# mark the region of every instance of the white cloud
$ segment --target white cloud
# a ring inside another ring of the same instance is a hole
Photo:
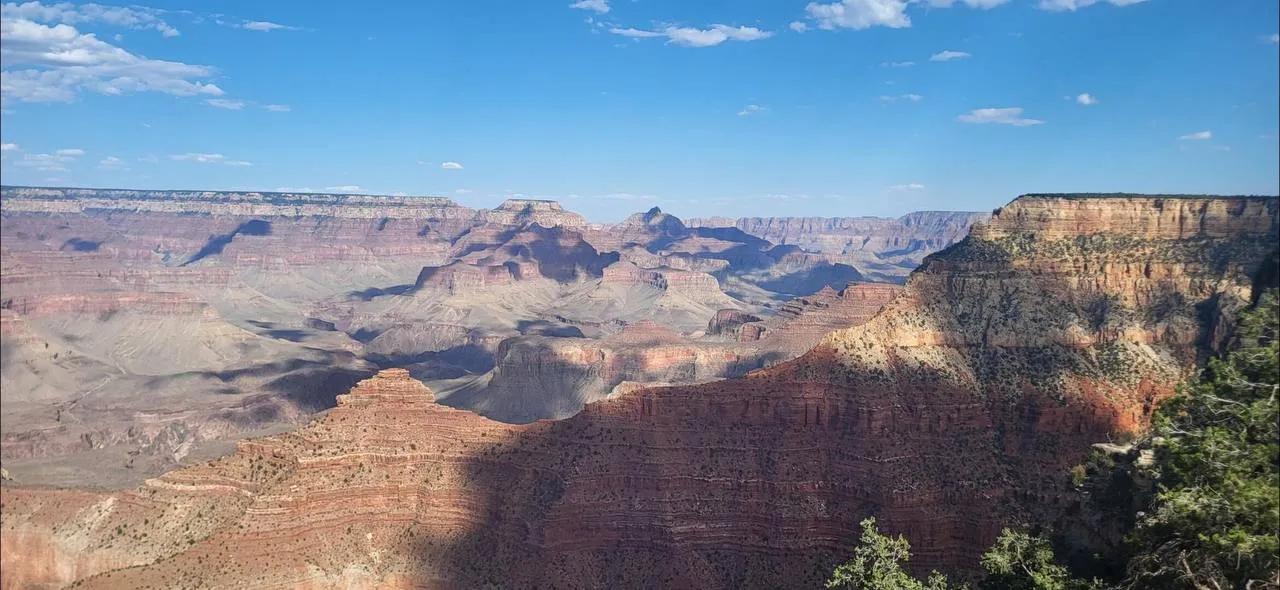
[[[1089,93],[1082,93],[1075,97],[1075,101],[1080,105],[1087,106],[1097,105],[1099,101]]]
[[[98,168],[106,170],[128,170],[123,159],[113,156],[107,156],[99,162]]]
[[[613,34],[631,38],[646,38],[661,37],[665,35],[663,33],[632,28],[615,28],[617,27],[609,29],[609,32]]]
[[[1264,37],[1264,41],[1270,44],[1280,44],[1280,33],[1276,33],[1266,37]]]
[[[1022,117],[1023,109],[1018,107],[1008,107],[1004,108],[988,108],[976,109],[956,117],[961,122],[977,124],[999,124],[1016,126],[1020,127],[1038,125],[1045,122],[1041,120],[1026,118]]]
[[[971,54],[966,52],[949,50],[945,50],[934,54],[930,57],[930,61],[937,62],[945,62],[960,59],[965,59],[971,57]]]
[[[457,162],[451,161],[445,161],[440,164],[440,169],[451,170],[460,170],[464,168],[462,164]]]
[[[19,151],[20,149],[17,143],[4,143],[0,145],[0,152]]]
[[[959,2],[970,8],[975,8],[984,10],[993,8],[1009,2],[1011,0],[958,0]],[[941,8],[948,8],[954,5],[958,1],[956,0],[929,0],[930,6]]]
[[[355,185],[340,185],[325,187],[325,191],[330,191],[342,193],[350,193],[367,192],[362,187]]]
[[[766,108],[755,104],[748,104],[736,114],[740,117],[744,117],[758,114],[767,110]]]
[[[1206,130],[1183,135],[1178,137],[1179,140],[1201,141],[1213,139],[1212,131]]]
[[[752,27],[715,24],[706,29],[691,27],[668,26],[659,31],[654,31],[631,28],[610,28],[609,33],[635,39],[663,37],[667,38],[669,43],[690,47],[708,47],[718,45],[726,41],[754,41],[772,37],[775,33]]]
[[[267,21],[246,21],[239,25],[240,28],[253,31],[264,32],[269,32],[275,30],[297,30],[297,27],[289,26]]]
[[[807,31],[809,27],[807,24],[801,21],[794,21],[789,23],[788,27],[793,31],[802,33]]]
[[[917,191],[926,189],[925,185],[918,183],[910,183],[906,184],[900,184],[887,187],[892,191]]]
[[[663,30],[664,35],[668,38],[670,43],[691,47],[706,47],[718,45],[726,41],[754,41],[772,37],[773,33],[753,27],[741,26],[736,27],[727,25],[715,24],[708,29],[701,29],[690,27],[668,27]]]
[[[1103,2],[1120,7],[1132,5],[1144,2],[1147,0],[1040,0],[1038,7],[1043,10],[1054,11],[1073,11]]]
[[[815,22],[817,27],[826,30],[842,28],[861,30],[877,26],[892,28],[903,28],[912,26],[910,19],[906,14],[908,0],[844,0],[828,4],[812,2],[807,5],[805,10],[808,17]]]
[[[82,34],[76,28],[66,24],[48,26],[24,19],[6,17],[0,19],[0,54],[5,68],[0,72],[0,97],[29,102],[72,101],[79,92],[86,90],[108,95],[118,95],[131,92],[153,91],[182,96],[201,94],[219,96],[224,93],[217,85],[199,80],[214,75],[211,67],[144,58],[100,40],[94,34]]]
[[[579,0],[569,5],[572,8],[594,11],[600,14],[604,14],[610,11],[608,0]]]
[[[0,7],[0,18],[7,20],[25,20],[39,22],[73,24],[99,22],[109,25],[141,30],[152,29],[167,37],[179,36],[180,32],[163,20],[160,16],[164,12],[156,9],[139,6],[122,7],[93,4],[74,5],[66,2],[47,5],[37,1],[18,3],[7,3]],[[117,40],[123,37],[117,34]]]
[[[57,150],[52,154],[44,153],[24,154],[22,160],[16,163],[20,166],[34,168],[41,171],[54,172],[64,172],[68,170],[67,165],[73,162],[79,157],[85,154],[84,150],[77,148],[66,148]],[[18,149],[15,144],[14,149]]]
[[[897,62],[882,62],[881,65],[883,67],[898,68],[902,68],[911,67],[917,64],[913,61],[899,61]]]
[[[267,104],[262,106],[265,110],[273,112],[290,112],[292,108],[288,105],[280,104]]]
[[[229,159],[219,153],[185,153],[183,154],[173,154],[168,156],[170,160],[192,162],[206,164],[223,164],[233,166],[252,166],[252,163],[247,161]]]
[[[206,99],[204,102],[216,108],[231,110],[241,110],[245,105],[245,101],[219,98],[215,98],[213,99]]]
[[[912,102],[918,102],[925,98],[921,95],[908,93],[910,94],[890,95],[882,95],[878,98],[883,102],[887,102],[891,103],[901,100]]]

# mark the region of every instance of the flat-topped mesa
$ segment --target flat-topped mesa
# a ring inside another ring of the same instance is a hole
[[[478,218],[486,222],[504,225],[521,225],[533,223],[549,228],[559,226],[577,228],[585,228],[588,224],[585,218],[579,214],[566,210],[557,201],[533,199],[507,199],[495,209],[478,212]]]
[[[665,291],[694,295],[705,295],[722,296],[718,281],[714,276],[706,273],[665,268],[648,269],[639,267],[631,262],[620,261],[603,268],[603,282],[607,284],[646,285]]]
[[[358,383],[348,393],[336,396],[338,407],[366,407],[372,405],[397,406],[415,406],[435,403],[435,393],[424,384],[412,378],[408,370],[400,368],[383,369],[373,376]]]
[[[876,306],[877,310],[899,293],[903,288],[899,285],[887,283],[858,282],[848,284],[844,290],[840,292],[840,299],[851,302],[864,302]]]
[[[1126,194],[1028,194],[1017,198],[1007,205],[996,210],[988,222],[974,224],[970,235],[978,239],[991,240],[1007,237],[1031,235],[1044,239],[1055,239],[1098,234],[1117,234],[1131,238],[1168,240],[1197,238],[1254,237],[1276,234],[1277,199],[1273,197],[1249,196],[1148,195]]]
[[[443,266],[422,267],[415,284],[414,290],[438,290],[453,294],[468,294],[477,293],[486,288],[502,285],[509,285],[527,274],[515,261],[497,265],[485,265],[469,264],[459,260]]]
[[[754,341],[759,339],[763,332],[762,318],[737,309],[720,309],[709,321],[705,333],[709,336],[725,336],[735,340],[748,341]]]
[[[66,213],[79,213],[92,210],[171,213],[201,213],[219,215],[273,216],[316,216],[367,219],[472,219],[477,215],[474,210],[460,206],[448,198],[424,196],[394,196],[330,193],[187,191],[21,187],[0,187],[0,204],[5,212]]]

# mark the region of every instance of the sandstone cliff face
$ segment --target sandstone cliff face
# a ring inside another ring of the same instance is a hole
[[[724,295],[715,276],[705,273],[666,268],[641,268],[629,262],[618,262],[604,268],[602,280],[603,284],[614,284],[626,286],[644,285],[663,291],[681,294],[706,303],[711,303],[723,299]]]

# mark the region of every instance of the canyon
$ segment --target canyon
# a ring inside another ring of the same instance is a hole
[[[910,213],[898,218],[854,217],[834,217],[830,218],[800,217],[691,218],[688,222],[691,227],[734,228],[775,244],[798,246],[808,251],[825,253],[835,261],[855,266],[865,277],[891,282],[899,280],[916,268],[924,256],[963,238],[973,223],[984,221],[990,216],[985,213],[965,212],[923,211]]]
[[[596,224],[550,200],[509,199],[493,209],[469,208],[445,198],[341,194],[38,188],[0,186],[0,381],[5,403],[0,418],[0,459],[9,475],[22,484],[129,488],[174,467],[228,453],[238,440],[298,428],[361,380],[384,368],[403,367],[438,393],[441,403],[512,423],[569,417],[588,404],[646,384],[689,384],[737,376],[793,358],[815,344],[825,331],[865,321],[890,298],[903,274],[875,284],[842,254],[777,244],[733,227],[698,227],[654,207],[615,224]],[[759,318],[728,335],[713,320],[727,314]],[[910,254],[917,259],[946,244],[943,237]],[[859,302],[840,300],[840,292],[857,293]]]
[[[1025,521],[1051,522],[1065,510],[1064,480],[1093,444],[1144,430],[1154,407],[1231,335],[1230,316],[1275,280],[1280,210],[1275,197],[1021,195],[921,261],[904,284],[836,284],[769,299],[762,276],[824,254],[755,237],[742,227],[681,228],[658,211],[631,218],[628,231],[653,239],[645,250],[660,260],[725,261],[740,274],[669,263],[643,264],[624,247],[593,246],[590,226],[477,231],[486,238],[446,255],[485,270],[422,271],[457,263],[442,259],[393,274],[393,260],[350,267],[350,281],[382,278],[377,290],[291,285],[312,323],[243,327],[227,299],[288,310],[289,295],[264,291],[261,274],[202,262],[143,282],[205,284],[216,279],[186,273],[191,267],[223,272],[255,293],[141,299],[133,314],[200,313],[211,337],[179,358],[194,368],[245,349],[321,355],[365,373],[323,413],[299,413],[296,430],[240,438],[224,457],[195,461],[119,491],[3,484],[3,587],[174,587],[191,585],[273,587],[816,587],[856,542],[858,521],[874,514],[884,529],[911,538],[914,567],[969,571],[1003,526]],[[83,340],[124,338],[82,331],[72,339],[48,337],[63,314],[111,314],[110,298],[10,299],[6,282],[4,331],[25,370],[62,367],[141,376],[153,354],[88,355],[73,345]],[[71,287],[53,268],[124,286],[129,254],[96,255],[108,278],[100,279],[47,248],[72,239],[61,218],[11,216],[5,202],[5,259],[27,283],[13,294]],[[393,356],[415,335],[435,334],[428,324],[457,326],[471,349],[494,350],[489,363],[452,378],[435,378],[475,360],[461,351],[402,359],[401,367],[384,367],[357,353],[405,322],[396,315],[427,318],[385,349]],[[598,300],[608,268],[614,286],[654,291],[642,304],[606,298],[608,309],[634,312],[629,321],[603,321],[571,303],[534,314],[531,303],[543,289],[576,302]],[[707,274],[736,305],[645,317],[663,298],[707,295]],[[510,329],[478,308],[428,311],[460,290],[531,322]],[[29,403],[63,398],[75,386],[47,371],[25,392]],[[508,300],[488,282],[492,267],[514,268],[508,278],[535,276]],[[263,261],[238,245],[239,232],[216,258]],[[306,330],[308,337],[264,339],[267,330]],[[8,241],[16,225],[43,249]],[[545,257],[538,245],[550,242],[570,256]],[[84,395],[65,410],[73,416],[94,399]],[[524,213],[560,215],[556,209],[516,206]],[[367,240],[350,255],[377,257]],[[242,340],[226,350],[219,329]],[[226,220],[224,236],[246,221]],[[532,399],[529,390],[559,392]],[[509,414],[504,423],[480,414]]]

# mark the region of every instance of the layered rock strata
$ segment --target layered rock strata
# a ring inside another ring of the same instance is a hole
[[[863,325],[834,332],[804,356],[738,379],[693,386],[633,390],[628,387],[566,420],[515,427],[439,407],[404,372],[388,372],[360,385],[340,406],[304,430],[242,445],[234,456],[166,475],[135,493],[84,498],[5,488],[4,527],[23,543],[6,547],[6,570],[18,556],[46,552],[68,577],[133,563],[84,580],[86,587],[169,585],[195,580],[214,585],[477,586],[484,585],[747,587],[814,586],[856,542],[856,522],[875,514],[885,529],[911,538],[914,566],[963,571],[1008,523],[1054,511],[1067,469],[1107,436],[1143,428],[1153,407],[1190,371],[1216,331],[1216,313],[1249,300],[1254,277],[1276,251],[1276,199],[1210,198],[1161,203],[1146,197],[1108,197],[1077,207],[1083,217],[1056,214],[1080,199],[1024,196],[1002,209],[987,227],[929,259],[885,309]],[[1168,231],[1148,221],[1163,214],[1172,206],[1197,219]],[[74,506],[113,507],[80,512],[43,510],[50,496]],[[1098,223],[1089,211],[1099,209],[1146,211]],[[152,520],[159,531],[140,539],[138,523]],[[1032,223],[1045,203],[1055,214]],[[25,580],[51,573],[31,567]]]

